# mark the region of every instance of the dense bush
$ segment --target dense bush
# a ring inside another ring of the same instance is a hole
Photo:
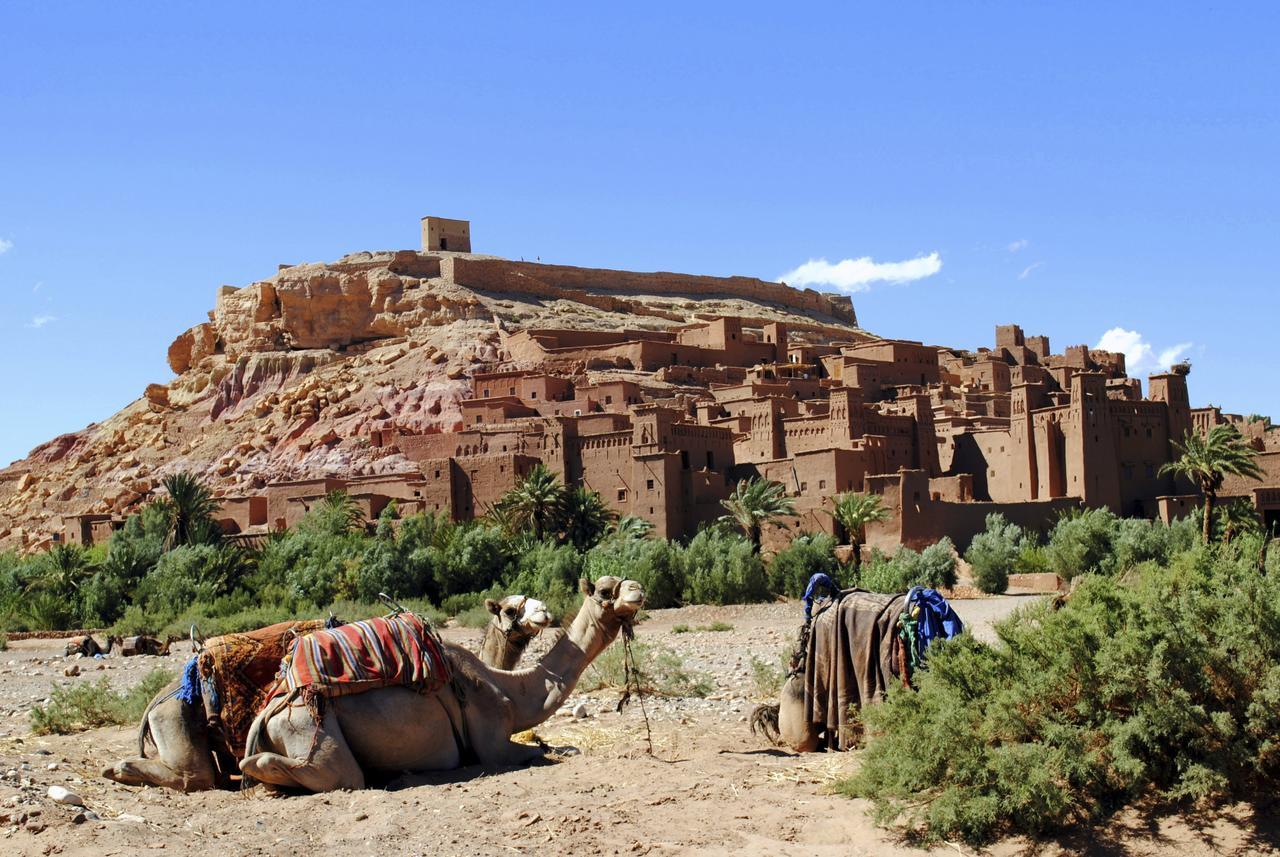
[[[680,553],[679,564],[683,574],[683,599],[686,603],[709,604],[747,603],[766,600],[771,596],[763,562],[746,538],[719,527],[710,527],[698,533]]]
[[[1034,833],[1102,816],[1126,803],[1155,793],[1174,800],[1271,793],[1280,773],[1280,577],[1257,572],[1260,543],[1244,538],[1238,550],[1195,548],[1173,556],[1167,567],[1148,561],[1122,577],[1088,576],[1060,610],[1042,601],[997,626],[1000,645],[989,647],[965,635],[931,654],[929,670],[921,674],[918,693],[892,692],[885,704],[863,711],[870,737],[861,769],[841,788],[871,799],[880,822],[900,824],[930,839],[961,837],[978,843],[1014,830]],[[1274,548],[1266,563],[1280,564]]]
[[[1046,551],[1051,570],[1064,579],[1069,580],[1078,574],[1091,573],[1109,574],[1115,570],[1115,556],[1113,548],[1113,539],[1117,517],[1106,509],[1088,509],[1064,515],[1053,528]]]
[[[836,542],[832,536],[819,534],[803,534],[796,537],[784,548],[775,554],[769,565],[767,573],[769,586],[772,592],[798,598],[802,596],[808,581],[813,574],[824,573],[838,580],[840,569],[834,553]]]
[[[971,566],[975,586],[982,591],[988,593],[1002,593],[1007,589],[1009,575],[1017,571],[1018,562],[1029,539],[1022,529],[1011,523],[997,512],[986,517],[986,529],[974,537],[964,556],[965,561]]]
[[[915,585],[936,588],[951,587],[955,585],[957,577],[954,543],[945,538],[919,552],[903,547],[891,557],[887,557],[879,551],[873,550],[869,559],[862,565],[858,575],[857,586],[874,592],[891,593],[905,592]]]

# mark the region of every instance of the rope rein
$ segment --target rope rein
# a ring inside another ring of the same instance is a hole
[[[653,747],[652,733],[645,703],[643,684],[632,646],[634,631],[632,624],[628,622],[622,628],[624,659],[624,689],[614,710],[619,714],[631,699],[633,686],[640,705],[646,736],[647,754],[656,758]]]

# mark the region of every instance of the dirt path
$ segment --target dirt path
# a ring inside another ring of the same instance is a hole
[[[857,753],[796,756],[769,748],[750,735],[745,721],[752,705],[751,657],[775,661],[794,635],[797,612],[794,604],[657,611],[638,631],[639,639],[678,651],[686,666],[709,674],[715,688],[707,699],[651,700],[647,706],[657,758],[646,755],[641,709],[635,703],[619,715],[612,710],[617,694],[575,695],[565,709],[584,703],[590,716],[577,720],[562,712],[537,731],[554,746],[574,748],[537,767],[488,773],[473,768],[437,776],[406,776],[382,789],[288,798],[221,792],[188,795],[119,786],[97,776],[104,764],[132,753],[134,729],[106,728],[74,736],[38,738],[27,733],[26,712],[57,683],[94,680],[103,674],[116,687],[134,683],[160,660],[175,668],[183,658],[106,660],[111,667],[64,679],[57,644],[23,642],[0,654],[0,853],[19,855],[191,854],[212,857],[280,853],[483,855],[532,853],[617,854],[922,855],[870,823],[860,802],[826,794],[826,786],[858,764]],[[1118,818],[1107,828],[1051,843],[1004,842],[992,854],[1276,854],[1274,828],[1241,808],[1205,828],[1175,816],[1159,820],[1135,815]],[[956,604],[962,615],[980,635],[1024,600],[1005,598]],[[54,804],[45,793],[55,783],[78,792],[98,818],[75,823],[78,809]],[[675,631],[677,626],[705,627],[715,622],[731,624],[733,631]],[[448,630],[451,639],[472,644],[479,632]],[[970,849],[942,846],[934,854],[972,853]]]

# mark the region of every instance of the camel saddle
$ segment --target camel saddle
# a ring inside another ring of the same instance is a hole
[[[406,686],[423,693],[433,693],[451,680],[452,670],[440,639],[426,622],[412,613],[405,612],[386,617],[377,617],[315,632],[296,639],[280,668],[280,676],[272,695],[300,696],[310,705],[319,703],[322,699],[391,686]]]
[[[326,623],[322,620],[281,622],[255,631],[227,634],[207,640],[202,650],[189,661],[179,698],[188,703],[202,700],[211,734],[224,751],[238,761],[243,758],[246,738],[254,717],[269,699],[283,659],[299,637],[323,629]]]
[[[805,653],[804,672],[804,710],[807,721],[823,727],[829,749],[846,749],[856,742],[856,730],[850,722],[850,710],[881,700],[891,685],[903,683],[902,656],[905,651],[899,632],[899,621],[907,602],[907,596],[874,593],[860,590],[845,590],[834,604],[817,615],[813,622]]]

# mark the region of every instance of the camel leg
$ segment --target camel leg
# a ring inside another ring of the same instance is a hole
[[[104,770],[103,776],[119,783],[135,786],[151,785],[186,791],[210,790],[217,786],[217,776],[202,710],[171,697],[150,709],[146,724],[156,745],[158,759],[139,758],[125,759]]]
[[[321,724],[317,724],[305,707],[289,707],[277,713],[260,715],[269,717],[261,729],[267,734],[265,744],[283,752],[264,751],[247,756],[240,764],[241,771],[247,776],[272,785],[303,789],[313,792],[325,792],[340,789],[363,789],[365,784],[364,774],[346,742],[332,705],[326,707]]]
[[[780,695],[778,724],[781,741],[797,752],[814,752],[819,748],[821,739],[820,730],[804,717],[804,690],[800,677],[792,676],[785,682]]]

